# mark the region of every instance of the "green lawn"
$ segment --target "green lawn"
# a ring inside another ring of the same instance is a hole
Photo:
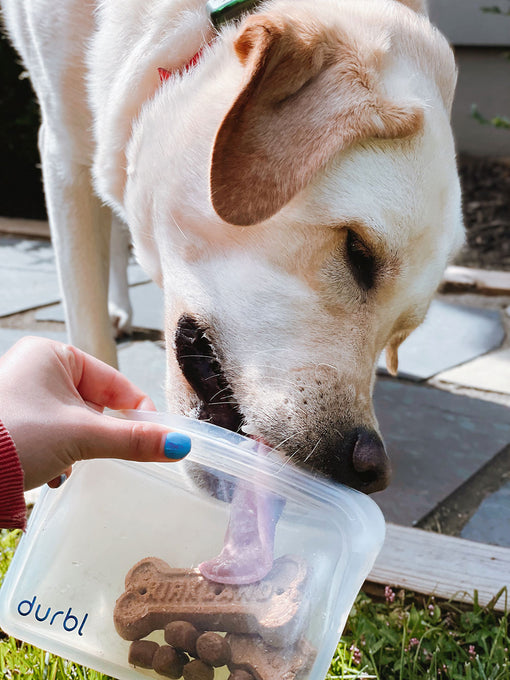
[[[339,658],[332,663],[329,679],[355,677],[345,672],[345,653],[349,651],[348,659],[351,665],[355,662],[364,674],[357,677],[371,677],[383,680],[422,680],[440,678],[444,680],[510,680],[509,648],[510,644],[509,615],[497,615],[491,607],[482,607],[477,604],[475,592],[471,607],[462,607],[453,603],[437,602],[432,598],[424,600],[404,591],[395,592],[386,587],[386,600],[378,603],[362,593],[358,596],[339,647]],[[500,597],[506,597],[506,592],[502,592]]]
[[[483,608],[477,604],[475,592],[471,607],[460,607],[453,603],[437,602],[432,599],[424,600],[404,591],[395,592],[387,587],[385,601],[377,601],[362,593],[358,596],[329,672],[328,680],[343,680],[376,678],[380,680],[426,680],[430,679],[451,680],[510,680],[509,649],[510,645],[509,614],[496,614],[491,606]],[[0,678],[40,680],[110,680],[108,676],[85,668],[3,635],[0,630]],[[0,534],[0,582],[7,569],[21,533],[2,530]]]

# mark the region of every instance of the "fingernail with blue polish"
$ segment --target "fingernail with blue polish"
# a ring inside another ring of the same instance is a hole
[[[164,454],[168,459],[178,460],[184,458],[189,452],[191,448],[191,441],[189,436],[178,432],[171,432],[166,435],[164,446]]]

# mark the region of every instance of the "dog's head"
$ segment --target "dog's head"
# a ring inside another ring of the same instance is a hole
[[[141,113],[129,148],[125,206],[140,260],[165,289],[168,362],[168,401],[171,409],[195,415],[260,438],[288,458],[369,493],[385,487],[390,468],[371,402],[376,362],[384,347],[390,372],[397,371],[397,347],[422,320],[448,260],[462,240],[460,195],[449,116],[456,74],[450,48],[425,17],[392,0],[359,3],[336,0],[272,0],[238,26],[227,28],[193,72],[170,80],[161,87]]]

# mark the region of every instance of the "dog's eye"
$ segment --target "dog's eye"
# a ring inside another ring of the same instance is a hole
[[[374,286],[376,271],[376,259],[366,245],[352,230],[347,229],[346,252],[349,264],[353,275],[357,283],[364,291],[368,291]]]

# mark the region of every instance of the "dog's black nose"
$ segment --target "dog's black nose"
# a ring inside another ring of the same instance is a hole
[[[389,459],[386,452],[384,444],[376,432],[363,429],[356,430],[357,435],[352,453],[352,464],[354,472],[359,482],[355,487],[367,493],[373,493],[387,487],[391,477],[391,467]]]
[[[388,485],[391,475],[391,465],[385,449],[384,443],[376,432],[363,427],[359,427],[343,433],[341,440],[334,443],[330,441],[330,453],[325,464],[319,466],[323,472],[337,481],[368,494],[383,490]]]

